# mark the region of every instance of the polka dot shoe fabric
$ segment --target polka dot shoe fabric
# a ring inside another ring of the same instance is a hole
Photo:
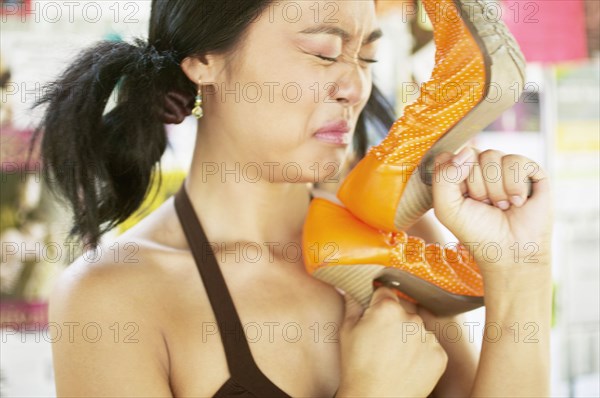
[[[310,208],[307,217],[312,221],[306,224],[303,233],[303,250],[306,269],[312,275],[349,293],[363,306],[367,306],[373,291],[373,287],[383,284],[393,288],[399,297],[425,306],[438,315],[451,315],[473,309],[483,305],[483,282],[476,263],[466,247],[460,244],[455,247],[442,247],[437,244],[427,243],[421,238],[409,235],[405,232],[387,232],[374,228],[358,219],[342,206],[321,198],[315,198],[312,202],[323,202]]]
[[[491,123],[515,103],[515,91],[523,89],[525,62],[517,44],[501,21],[483,15],[490,6],[489,2],[469,0],[436,0],[422,2],[434,28],[434,42],[436,47],[435,64],[430,80],[422,85],[419,99],[405,108],[403,115],[394,123],[385,139],[378,145],[373,147],[345,179],[337,195],[341,202],[356,216],[370,225],[387,231],[407,229],[432,207],[431,179],[434,167],[433,158],[442,151],[458,152],[471,137]]]

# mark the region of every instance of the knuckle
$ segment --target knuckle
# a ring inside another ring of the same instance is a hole
[[[515,165],[519,167],[523,167],[526,163],[531,162],[526,158],[520,155],[506,155],[502,157],[502,165],[505,167],[509,167]]]
[[[440,347],[437,351],[437,357],[439,365],[443,368],[444,368],[447,366],[448,360],[448,355],[444,349]]]
[[[395,317],[399,314],[400,306],[398,302],[393,298],[389,297],[385,297],[378,301],[376,305],[372,307],[374,315],[386,318],[391,317]]]
[[[486,159],[491,158],[496,158],[502,155],[502,154],[500,151],[492,149],[488,149],[481,152],[480,151],[479,157],[482,158]]]
[[[546,175],[546,169],[539,164],[539,163],[532,161],[531,162],[532,164],[537,167],[537,170],[543,174]]]
[[[396,299],[395,298],[386,296],[381,298],[377,305],[378,310],[383,311],[397,311],[399,307],[399,305]]]
[[[428,333],[428,341],[430,349],[435,357],[440,360],[447,360],[447,354],[440,342],[439,342],[434,334],[435,333]]]
[[[407,313],[406,318],[407,321],[421,325],[422,325],[424,321],[423,320],[421,316],[415,313]]]
[[[478,201],[484,200],[489,197],[486,189],[484,185],[479,183],[477,187],[469,187],[468,194],[469,197],[475,200],[480,200]]]
[[[448,362],[449,358],[448,354],[447,353],[443,348],[441,345],[440,346],[439,350],[440,354],[439,354],[442,361],[445,365]]]
[[[482,178],[487,190],[488,189],[493,189],[502,185],[503,174],[500,168],[495,167],[496,164],[491,162],[487,162],[484,171],[482,174]]]

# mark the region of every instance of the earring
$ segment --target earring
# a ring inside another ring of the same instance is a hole
[[[203,118],[202,100],[201,85],[198,90],[197,96],[195,98],[194,108],[192,110],[192,114],[198,119]]]

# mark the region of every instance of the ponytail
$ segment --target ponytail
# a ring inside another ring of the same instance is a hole
[[[32,138],[30,154],[38,134],[42,133],[40,152],[45,172],[52,176],[51,190],[67,199],[73,210],[73,224],[68,237],[77,236],[83,238],[85,244],[96,247],[101,236],[123,221],[139,207],[148,193],[157,163],[160,177],[160,159],[167,146],[166,131],[160,117],[166,92],[173,87],[173,81],[185,82],[174,54],[167,52],[160,53],[137,38],[134,44],[110,41],[102,41],[81,53],[73,64],[55,81],[47,85],[43,95],[33,106],[47,105],[43,117]],[[106,113],[107,101],[116,87],[117,97],[114,108]],[[188,80],[188,85],[179,89],[189,92],[193,87]]]
[[[82,238],[86,245],[96,247],[102,235],[127,219],[142,203],[150,190],[151,182],[157,173],[160,187],[160,160],[166,148],[167,140],[164,123],[179,123],[190,113],[197,87],[182,71],[180,63],[185,57],[213,53],[226,53],[236,48],[250,24],[271,4],[271,0],[240,1],[236,0],[170,1],[152,0],[148,41],[136,40],[132,43],[103,41],[84,51],[56,81],[46,86],[43,96],[33,106],[46,105],[45,113],[32,138],[29,155],[31,156],[38,135],[42,137],[40,151],[45,173],[52,176],[50,190],[66,199],[73,210],[73,223],[68,235]],[[378,124],[384,136],[395,119],[392,109],[375,87],[357,126],[355,146],[359,158],[363,156],[368,146],[367,122]],[[105,109],[113,90],[118,95],[113,109]]]

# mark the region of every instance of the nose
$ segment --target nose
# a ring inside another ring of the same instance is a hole
[[[359,60],[348,58],[341,62],[339,76],[333,88],[332,98],[335,98],[336,101],[350,107],[360,104],[367,100],[370,83],[370,70],[363,68],[359,65]]]

